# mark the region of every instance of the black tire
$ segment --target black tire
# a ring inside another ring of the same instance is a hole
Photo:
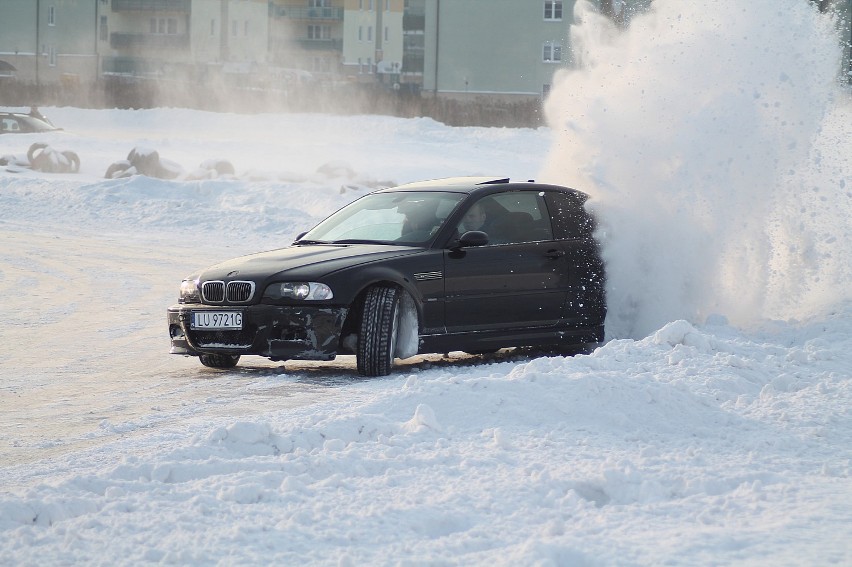
[[[39,157],[49,145],[42,143],[33,143],[28,150],[27,155],[28,161],[33,164],[37,161]]]
[[[400,289],[396,287],[384,286],[375,286],[368,290],[365,298],[359,332],[356,357],[358,373],[365,376],[384,376],[390,374],[395,354],[395,348],[399,323],[399,309]]]
[[[133,167],[129,161],[125,160],[120,160],[110,165],[107,170],[104,177],[107,179],[111,179],[118,178],[126,176],[126,171]]]
[[[156,150],[152,150],[145,148],[134,147],[128,154],[127,159],[136,169],[140,174],[151,177],[156,177],[160,167],[160,158],[159,154]]]
[[[199,357],[200,363],[207,367],[219,369],[229,369],[235,367],[240,359],[240,355],[216,354],[201,354]]]
[[[80,168],[80,158],[75,152],[71,151],[62,151],[61,154],[65,157],[69,164],[68,167],[68,172],[73,173],[78,173]]]

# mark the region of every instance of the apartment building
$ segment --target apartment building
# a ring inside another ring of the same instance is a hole
[[[301,81],[336,83],[378,83],[390,88],[452,98],[491,97],[510,99],[546,96],[556,69],[573,64],[569,33],[576,0],[1,0],[0,35],[0,80],[39,85],[92,84],[106,77],[127,77],[196,82],[221,80],[235,84],[275,87]],[[626,24],[633,15],[647,8],[653,0],[592,0],[617,23]],[[801,0],[838,13],[837,24],[852,44],[852,0]],[[852,63],[847,49],[843,64],[852,83]]]
[[[266,85],[307,77],[316,80],[382,83],[391,88],[421,89],[438,94],[540,94],[556,66],[566,63],[564,37],[573,1],[483,0],[3,0],[8,6],[0,25],[0,51],[20,82],[54,83],[63,75],[88,83],[104,76],[142,77],[199,82],[225,76],[246,85],[255,82]],[[35,58],[37,37],[42,56]]]
[[[234,76],[241,82],[266,72],[269,33],[268,0],[98,0],[105,4],[99,14],[98,52],[101,58],[101,72],[105,75],[113,75],[195,81]]]
[[[403,16],[404,4],[403,0],[345,0],[344,28],[342,62],[346,76],[364,82],[378,82],[392,85],[398,82],[403,60]]]
[[[573,64],[568,43],[568,30],[572,22],[574,0],[537,0],[520,2],[515,0],[425,0],[424,62],[422,86],[424,93],[457,98],[495,96],[507,99],[541,97],[548,92],[554,73],[558,68]]]
[[[403,57],[402,70],[399,80],[400,87],[409,92],[415,92],[421,90],[423,82],[423,75],[425,58],[426,0],[405,0],[403,18]]]
[[[10,79],[33,84],[82,84],[94,81],[98,75],[97,38],[95,32],[98,8],[105,0],[2,0],[0,18],[0,79]]]
[[[271,5],[270,50],[275,67],[308,73],[314,79],[337,81],[394,83],[401,71],[403,38],[402,28],[404,0],[273,0]]]
[[[342,0],[272,0],[270,4],[269,58],[274,72],[283,79],[297,80],[335,77],[342,71],[340,66],[343,42],[343,32],[344,10]]]

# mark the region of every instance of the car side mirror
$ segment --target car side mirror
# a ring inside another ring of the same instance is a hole
[[[489,241],[488,236],[485,232],[479,231],[468,231],[461,235],[458,242],[458,248],[467,247],[477,247],[486,245]]]

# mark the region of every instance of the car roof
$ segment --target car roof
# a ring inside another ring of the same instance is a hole
[[[0,111],[0,115],[5,116],[12,116],[18,118],[35,118],[25,113],[17,112],[4,111]]]
[[[549,190],[576,194],[580,196],[587,197],[585,193],[568,187],[541,183],[537,183],[531,180],[522,182],[512,182],[508,177],[496,177],[469,176],[465,177],[451,177],[415,182],[381,190],[376,192],[423,191],[443,191],[484,194],[512,190]]]

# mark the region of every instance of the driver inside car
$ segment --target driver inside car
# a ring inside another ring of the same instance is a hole
[[[464,216],[459,228],[459,232],[476,231],[488,232],[488,228],[487,215],[484,208],[481,203],[475,203]]]

